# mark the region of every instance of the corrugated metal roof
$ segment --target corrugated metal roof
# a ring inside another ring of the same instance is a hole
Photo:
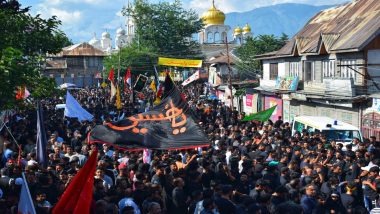
[[[320,12],[310,19],[308,23],[282,48],[276,53],[277,58],[286,55],[293,55],[295,43],[299,54],[302,55],[313,55],[318,54],[322,43],[325,47],[327,52],[332,53],[337,52],[360,51],[373,40],[376,36],[380,35],[380,0],[354,0],[354,1],[335,7],[324,10]]]
[[[321,39],[326,49],[326,50],[330,50],[331,49],[333,45],[340,36],[340,34],[330,33],[322,33],[321,35]]]
[[[216,57],[212,59],[207,61],[207,63],[211,64],[216,63],[228,63],[228,59],[227,55],[222,55],[220,56],[216,56]],[[231,64],[235,64],[236,61],[235,56],[234,58],[231,54],[229,57],[229,60]]]
[[[107,54],[100,50],[85,42],[85,43],[76,44],[68,47],[63,48],[62,53],[63,56],[107,56],[105,55]]]
[[[298,54],[298,51],[297,53],[293,53],[295,50],[296,40],[293,39],[291,40],[284,45],[279,51],[275,52],[270,52],[272,56],[273,55],[277,55],[284,56],[289,55]],[[262,55],[265,56],[265,54]]]

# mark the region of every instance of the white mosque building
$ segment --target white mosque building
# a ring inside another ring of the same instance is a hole
[[[202,19],[205,25],[204,29],[198,34],[198,42],[203,45],[221,44],[225,43],[227,37],[228,43],[233,43],[239,45],[244,43],[248,37],[252,37],[251,27],[247,23],[243,28],[237,27],[230,34],[231,27],[224,24],[226,17],[224,13],[216,8],[213,0],[211,8],[202,15]],[[117,29],[114,40],[111,39],[110,33],[106,31],[102,33],[101,38],[97,39],[95,33],[91,40],[88,43],[98,49],[110,54],[112,51],[119,50],[119,48],[123,47],[132,42],[135,35],[135,26],[134,21],[131,17],[127,17],[125,25],[126,29],[124,29],[121,27]]]
[[[200,44],[218,44],[225,43],[226,37],[228,42],[228,38],[229,32],[231,30],[230,26],[224,24],[226,16],[222,11],[218,10],[215,6],[214,0],[212,2],[212,7],[202,15],[202,19],[205,25],[204,29],[198,34],[198,40]],[[251,31],[251,28],[247,23],[243,28],[243,29],[238,26],[234,30],[232,34],[232,39],[233,39],[232,43],[239,44],[243,44],[248,37],[252,37],[253,35]]]
[[[132,42],[135,35],[135,28],[133,19],[128,17],[126,21],[126,26],[127,30],[126,30],[121,27],[120,27],[116,30],[116,34],[114,40],[114,45],[112,45],[112,39],[109,32],[106,31],[102,33],[100,41],[96,38],[96,34],[94,34],[94,36],[88,43],[98,49],[102,50],[102,51],[110,54],[111,52],[116,50],[116,51],[123,47]]]

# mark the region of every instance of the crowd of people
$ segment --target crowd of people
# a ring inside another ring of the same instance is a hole
[[[203,84],[198,83],[181,88],[200,125],[208,136],[210,147],[188,150],[153,151],[150,162],[143,161],[143,152],[131,152],[117,149],[107,144],[88,144],[86,136],[94,125],[118,120],[133,114],[143,112],[153,103],[152,92],[146,91],[140,96],[135,96],[135,102],[131,103],[128,93],[123,96],[123,110],[118,112],[109,100],[109,89],[97,88],[88,88],[71,92],[84,108],[94,115],[94,120],[80,123],[76,119],[63,117],[63,111],[55,109],[56,105],[65,102],[61,96],[41,101],[44,111],[44,121],[48,142],[48,165],[45,169],[36,160],[36,109],[15,112],[1,132],[0,141],[1,162],[0,168],[0,213],[16,213],[21,188],[16,181],[24,172],[37,213],[50,213],[73,178],[83,166],[94,148],[98,147],[99,154],[96,171],[94,175],[93,202],[91,206],[91,213],[104,214],[159,214],[163,213],[216,214],[302,213],[309,214],[342,213],[376,213],[376,209],[379,205],[380,181],[379,171],[380,161],[380,144],[374,136],[361,142],[357,139],[353,140],[352,145],[346,147],[333,141],[329,141],[320,133],[309,133],[305,130],[291,135],[291,124],[279,120],[261,123],[240,121],[245,115],[217,100],[200,99],[203,92]]]

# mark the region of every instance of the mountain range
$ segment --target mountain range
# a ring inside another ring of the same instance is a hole
[[[303,4],[285,3],[287,4],[278,4],[276,5],[258,8],[250,11],[238,13],[238,12],[227,13],[226,16],[225,24],[231,26],[232,30],[238,26],[243,27],[248,23],[251,26],[254,36],[265,34],[272,34],[276,36],[280,36],[283,32],[284,33],[291,37],[297,33],[308,21],[320,11],[335,6],[333,5],[316,6]]]

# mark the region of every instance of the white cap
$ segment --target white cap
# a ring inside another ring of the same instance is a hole
[[[361,170],[365,171],[369,171],[370,169],[371,168],[375,166],[378,166],[370,162],[367,166],[363,167],[361,167]]]

